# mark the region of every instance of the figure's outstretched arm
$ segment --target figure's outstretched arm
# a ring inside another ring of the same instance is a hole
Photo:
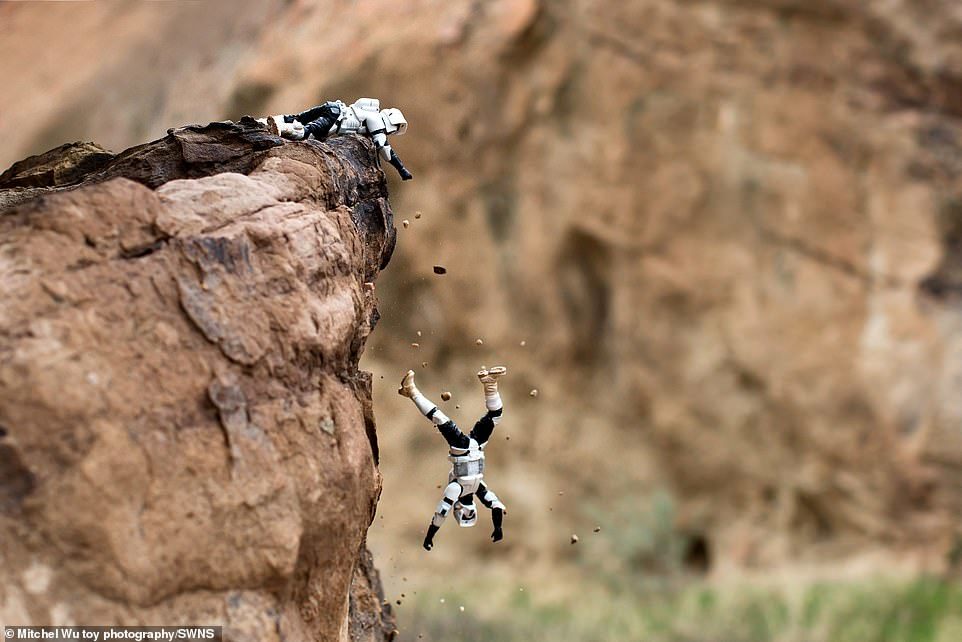
[[[468,436],[463,433],[452,420],[445,415],[436,405],[425,397],[417,388],[414,382],[414,371],[410,369],[402,380],[398,393],[404,396],[409,397],[421,413],[434,423],[450,446],[462,450],[468,449],[470,443]]]
[[[495,427],[500,421],[503,414],[503,404],[498,389],[498,379],[506,374],[506,368],[502,366],[496,366],[489,369],[484,369],[478,372],[479,379],[483,385],[487,412],[475,425],[470,434],[479,444],[484,444],[490,437]]]
[[[372,138],[382,158],[393,166],[398,172],[402,180],[409,180],[414,177],[405,167],[396,153],[387,141],[387,136],[384,129],[376,132],[372,132]]]
[[[494,492],[492,491],[482,482],[479,485],[477,493],[481,503],[492,511],[492,522],[493,526],[492,539],[495,542],[500,541],[503,537],[502,525],[503,521],[503,516],[506,512],[506,508]]]
[[[439,502],[430,524],[423,543],[423,547],[429,551],[433,548],[433,538],[457,500],[458,500],[463,489],[456,481],[452,481],[446,486],[442,498]]]

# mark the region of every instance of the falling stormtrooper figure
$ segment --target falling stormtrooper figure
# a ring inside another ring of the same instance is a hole
[[[349,106],[341,101],[330,101],[297,114],[272,116],[261,120],[275,134],[294,140],[303,140],[312,136],[319,140],[324,140],[330,136],[354,133],[371,137],[382,158],[394,166],[403,180],[409,180],[414,177],[405,167],[386,139],[391,135],[404,135],[408,123],[399,109],[391,108],[381,110],[379,100],[371,98],[361,98]]]
[[[428,552],[432,549],[434,536],[451,510],[461,527],[473,527],[477,520],[477,512],[473,501],[474,493],[483,505],[492,511],[493,530],[491,539],[495,542],[502,540],[502,519],[507,510],[498,497],[483,483],[484,461],[484,449],[495,427],[501,419],[503,405],[498,389],[498,379],[506,374],[506,368],[501,365],[488,369],[482,369],[477,375],[483,386],[487,412],[474,426],[469,435],[465,435],[454,423],[418,390],[414,382],[414,371],[408,371],[402,380],[398,393],[412,399],[418,410],[436,425],[449,446],[449,459],[452,463],[449,480],[424,539],[423,546]]]

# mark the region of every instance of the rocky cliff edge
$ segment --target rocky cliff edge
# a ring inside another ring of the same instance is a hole
[[[247,117],[239,122],[175,128],[165,137],[115,155],[92,144],[70,144],[18,163],[0,176],[0,538],[0,624],[223,624],[230,640],[390,640],[394,625],[364,540],[381,489],[369,374],[358,371],[358,358],[378,317],[373,282],[391,256],[396,236],[386,186],[370,143],[355,137],[287,144]]]

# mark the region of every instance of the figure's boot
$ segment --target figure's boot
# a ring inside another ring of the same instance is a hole
[[[272,134],[291,140],[303,140],[306,136],[305,129],[303,124],[295,120],[288,122],[284,115],[277,115],[257,120],[266,125]]]
[[[398,392],[399,395],[411,398],[413,398],[420,393],[415,384],[414,379],[415,373],[413,370],[409,370],[402,379]]]
[[[483,369],[476,374],[483,386],[486,400],[498,397],[498,379],[506,374],[506,367],[502,366],[495,366],[489,369]]]
[[[409,370],[402,379],[401,384],[397,391],[399,395],[410,398],[421,413],[424,415],[436,425],[441,425],[449,421],[449,418],[437,408],[436,404],[427,399],[418,389],[415,384],[414,379],[415,374],[413,370]]]

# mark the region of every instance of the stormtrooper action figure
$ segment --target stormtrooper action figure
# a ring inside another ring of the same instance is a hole
[[[414,382],[414,371],[409,370],[402,380],[398,393],[411,399],[421,413],[435,424],[449,445],[449,459],[452,463],[449,480],[424,539],[423,546],[428,552],[432,549],[434,536],[451,510],[461,527],[473,527],[478,519],[473,499],[475,492],[482,504],[492,511],[493,530],[491,539],[495,542],[502,540],[502,519],[507,510],[498,497],[483,483],[484,461],[484,449],[492,433],[502,416],[502,401],[498,391],[498,379],[506,374],[506,368],[501,365],[488,369],[482,369],[477,375],[483,386],[487,412],[474,426],[469,435],[465,435],[455,424],[417,389]]]
[[[371,137],[383,159],[393,165],[403,180],[409,180],[414,177],[405,167],[386,139],[390,135],[404,135],[408,123],[399,109],[391,108],[381,110],[379,100],[371,98],[361,98],[349,106],[341,101],[330,101],[297,114],[272,116],[261,120],[275,134],[293,140],[303,140],[313,135],[317,140],[324,140],[330,136],[354,133]]]

